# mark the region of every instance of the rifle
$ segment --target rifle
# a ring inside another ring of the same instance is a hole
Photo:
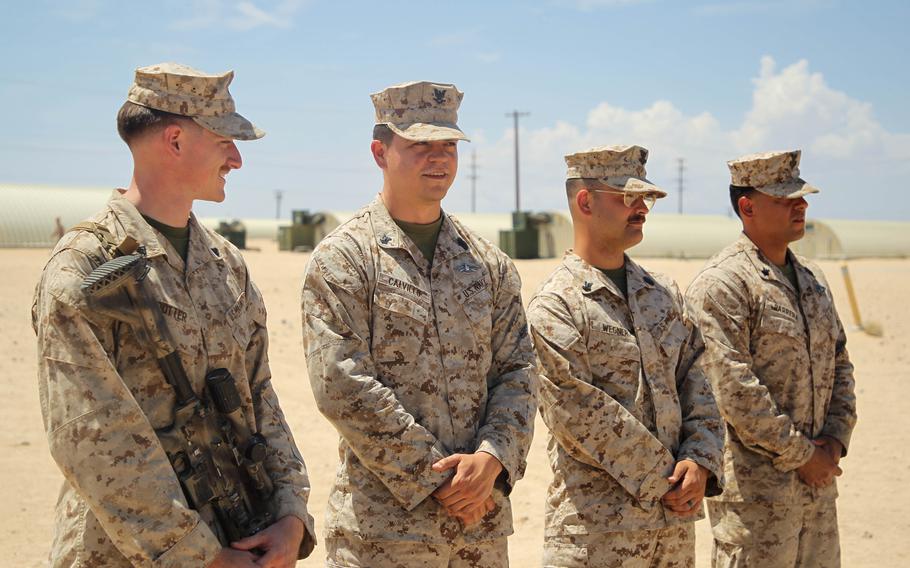
[[[147,346],[157,360],[161,371],[176,394],[176,410],[171,424],[155,431],[169,459],[190,507],[196,510],[216,535],[223,546],[261,531],[275,521],[275,512],[268,501],[275,488],[263,464],[268,452],[267,440],[260,434],[252,432],[245,420],[234,378],[226,368],[207,372],[202,397],[197,397],[185,372],[158,304],[147,291],[144,282],[151,269],[145,256],[145,249],[141,246],[136,253],[118,257],[99,266],[83,279],[81,289],[92,308],[130,326],[141,345]]]

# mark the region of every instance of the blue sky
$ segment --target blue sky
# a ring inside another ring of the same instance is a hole
[[[556,0],[537,2],[381,2],[166,0],[150,3],[104,0],[42,1],[7,3],[0,9],[0,102],[6,127],[0,134],[0,181],[81,186],[123,186],[130,181],[130,156],[116,134],[114,118],[138,66],[175,60],[211,72],[236,70],[231,90],[241,112],[269,133],[263,140],[240,144],[245,166],[228,177],[228,198],[223,205],[197,204],[203,215],[274,217],[274,189],[284,190],[283,216],[292,208],[351,210],[371,199],[382,183],[368,150],[373,114],[369,93],[409,80],[451,81],[466,93],[458,121],[474,142],[461,145],[461,172],[443,206],[453,212],[470,209],[468,168],[473,150],[478,154],[478,211],[509,211],[514,203],[511,120],[504,115],[514,109],[531,112],[521,123],[523,209],[564,209],[564,154],[601,144],[637,143],[650,148],[649,177],[671,193],[656,211],[677,211],[677,158],[685,158],[685,212],[727,214],[727,159],[756,151],[803,148],[802,176],[824,190],[811,198],[810,216],[910,220],[907,179],[910,174],[910,64],[910,41],[904,27],[910,19],[910,3],[825,0],[756,1]]]

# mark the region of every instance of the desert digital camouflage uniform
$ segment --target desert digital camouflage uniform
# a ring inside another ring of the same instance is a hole
[[[154,432],[172,423],[176,397],[148,346],[139,344],[131,329],[91,310],[79,288],[84,277],[109,258],[98,236],[86,231],[71,231],[58,243],[44,270],[36,294],[33,321],[39,339],[39,381],[41,404],[51,452],[66,478],[57,504],[52,566],[206,566],[222,548],[211,529],[189,508],[169,461]],[[131,203],[116,193],[104,210],[93,218],[120,242],[128,234],[146,248],[151,269],[145,285],[160,305],[188,376],[197,393],[202,391],[207,370],[226,367],[234,376],[251,429],[263,433],[272,451],[265,465],[274,480],[278,519],[291,513],[306,523],[305,553],[313,548],[314,525],[306,507],[309,485],[305,467],[283,416],[270,380],[265,306],[237,249],[191,216],[189,250],[186,264],[167,240],[148,225]]]
[[[800,481],[796,469],[807,462],[815,448],[810,440],[826,434],[840,441],[846,453],[856,418],[853,371],[846,348],[846,337],[824,276],[817,266],[788,251],[789,260],[794,266],[799,290],[795,289],[782,270],[764,256],[745,234],[711,259],[687,290],[687,295],[707,343],[703,366],[712,384],[726,427],[724,470],[726,485],[722,494],[707,502],[715,540],[714,563],[719,566],[839,566],[839,551],[835,499],[837,495],[836,483],[817,490]],[[735,185],[752,187],[773,196],[793,198],[819,191],[798,178],[799,151],[751,155],[729,163]]]
[[[650,273],[626,256],[627,299],[612,280],[570,250],[554,272],[540,287],[528,306],[529,325],[540,362],[539,409],[549,429],[548,452],[554,476],[547,492],[544,565],[549,566],[690,566],[694,561],[693,521],[704,514],[682,517],[665,508],[659,500],[670,488],[667,480],[678,461],[689,458],[713,473],[706,489],[709,494],[719,492],[723,440],[722,423],[700,363],[704,345],[674,282],[665,276]],[[570,177],[611,179],[613,187],[632,185],[643,188],[646,150],[635,146],[600,148],[567,157]],[[597,157],[608,162],[590,171],[584,170]],[[639,177],[624,182],[622,175]]]
[[[512,533],[511,511],[507,494],[524,472],[533,429],[534,403],[531,391],[534,357],[521,302],[519,277],[508,256],[464,227],[457,219],[445,214],[431,265],[394,222],[379,197],[328,236],[316,247],[306,272],[302,300],[307,367],[318,407],[339,431],[341,464],[328,503],[326,537],[395,543],[421,543],[458,548],[503,537]],[[487,451],[502,462],[504,470],[492,493],[497,507],[479,523],[465,529],[430,496],[452,473],[432,471],[431,464],[453,453],[472,453],[479,450]],[[475,566],[499,565],[492,559],[477,559]]]
[[[163,235],[152,228],[131,203],[115,191],[106,207],[92,219],[93,230],[70,230],[57,244],[37,286],[32,316],[38,339],[40,401],[51,453],[65,478],[58,500],[50,564],[55,567],[187,567],[208,565],[222,548],[214,532],[187,503],[175,473],[154,431],[173,424],[176,396],[160,370],[152,347],[140,344],[131,328],[91,309],[80,289],[84,277],[112,256],[111,248],[129,236],[145,248],[150,268],[143,285],[159,305],[184,368],[198,396],[203,390],[206,372],[226,367],[234,377],[248,425],[267,439],[270,450],[265,465],[276,487],[273,497],[277,518],[295,514],[307,527],[299,554],[308,555],[315,543],[313,520],[305,508],[310,489],[305,467],[283,416],[270,380],[265,305],[237,248],[190,216],[188,253],[186,262]],[[233,74],[209,75],[175,63],[139,68],[128,101],[179,114],[192,114],[208,104],[199,97],[219,99],[219,109],[205,113],[203,127],[235,139],[254,139],[265,134],[235,112],[227,88]]]

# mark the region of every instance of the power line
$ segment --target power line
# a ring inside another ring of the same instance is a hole
[[[281,216],[281,203],[284,191],[280,190],[275,190],[274,193],[276,201],[276,220],[280,220]]]
[[[504,116],[508,117],[512,117],[514,122],[514,147],[515,169],[515,211],[520,212],[520,180],[519,171],[519,133],[518,120],[520,116],[528,116],[530,112],[521,112],[514,110]]]

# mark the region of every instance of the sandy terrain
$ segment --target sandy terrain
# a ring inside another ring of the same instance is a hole
[[[865,260],[851,262],[851,270],[864,317],[881,323],[886,335],[876,339],[855,331],[848,332],[850,353],[856,366],[860,421],[853,438],[851,455],[842,462],[845,473],[840,482],[839,513],[844,566],[910,566],[910,500],[906,491],[910,483],[910,454],[903,453],[910,443],[906,413],[910,392],[906,369],[910,362],[910,304],[901,299],[904,286],[910,287],[910,260]],[[0,412],[5,427],[0,432],[0,536],[0,565],[27,567],[43,565],[51,537],[54,505],[61,477],[47,450],[38,401],[36,382],[36,348],[29,315],[33,290],[48,250],[0,250],[0,266],[6,276],[0,280]],[[306,375],[300,337],[299,284],[308,255],[276,252],[271,243],[261,243],[263,251],[248,251],[245,256],[268,305],[271,342],[270,358],[275,383],[285,411],[307,463],[313,488],[309,507],[321,532],[328,489],[337,463],[335,430],[316,412]],[[544,427],[540,420],[529,459],[528,473],[513,493],[516,533],[509,541],[513,567],[539,566],[543,528],[543,500],[550,473],[546,459]],[[693,277],[703,261],[644,260],[646,267],[672,275],[683,287]],[[557,260],[519,262],[526,300]],[[821,263],[829,278],[842,317],[847,324],[851,317],[837,263]],[[710,534],[705,521],[698,523],[698,566],[709,566]],[[322,566],[322,548],[297,566]]]

